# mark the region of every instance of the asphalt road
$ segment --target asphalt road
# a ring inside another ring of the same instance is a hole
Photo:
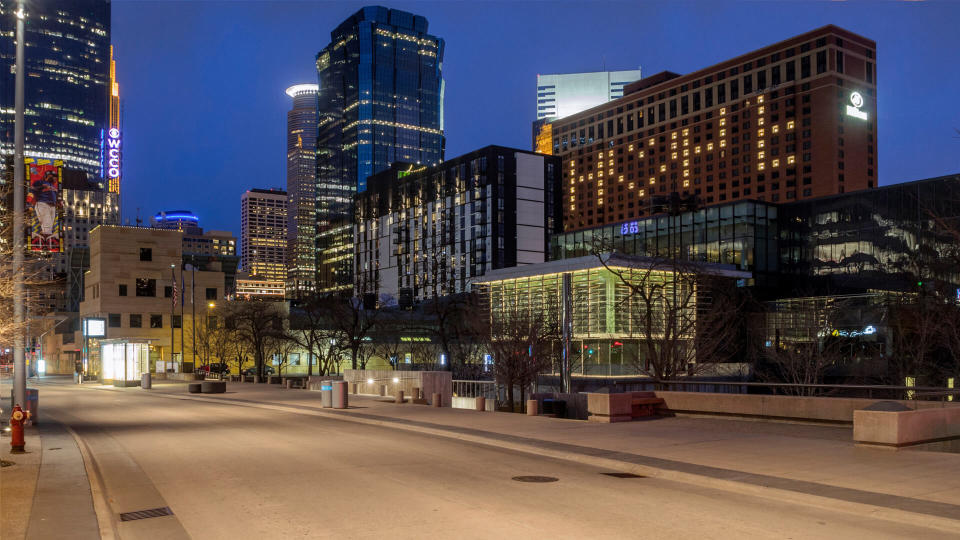
[[[124,513],[169,506],[174,515],[114,523],[114,530],[120,538],[383,538],[934,538],[946,535],[877,519],[650,478],[607,477],[601,469],[458,441],[332,419],[232,405],[160,398],[135,389],[117,392],[86,387],[43,385],[40,415],[54,418],[76,431],[94,459],[113,519]],[[511,480],[518,475],[551,476],[559,480],[551,483],[527,483]]]

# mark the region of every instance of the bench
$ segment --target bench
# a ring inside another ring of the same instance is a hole
[[[653,416],[656,412],[657,408],[664,405],[665,403],[664,399],[652,397],[633,397],[631,400],[631,418]]]

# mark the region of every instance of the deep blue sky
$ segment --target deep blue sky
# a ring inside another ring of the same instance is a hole
[[[958,55],[960,51],[960,3],[830,2],[703,2],[397,2],[384,5],[426,16],[432,33],[445,39],[446,119],[447,157],[453,157],[491,143],[528,149],[535,110],[535,74],[600,70],[605,59],[608,70],[640,67],[647,76],[665,70],[686,73],[827,24],[841,26],[877,41],[879,178],[882,185],[960,172],[960,115]],[[249,187],[285,186],[285,122],[290,103],[283,90],[293,83],[316,82],[314,55],[329,42],[329,31],[364,4],[347,2],[141,1],[114,0],[112,29],[125,115],[124,216],[133,222],[138,212],[145,219],[159,210],[186,208],[199,213],[204,228],[239,231],[240,195]]]

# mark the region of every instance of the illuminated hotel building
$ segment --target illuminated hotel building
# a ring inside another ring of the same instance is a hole
[[[103,156],[108,126],[108,99],[111,94],[110,79],[110,3],[106,0],[40,0],[24,2],[26,15],[25,102],[25,153],[26,157],[62,160],[67,168],[84,170],[98,177],[104,177]],[[0,6],[0,154],[12,156],[14,149],[15,51],[15,1],[4,1]]]
[[[662,212],[662,198],[671,194],[706,205],[749,199],[778,203],[877,187],[876,120],[876,42],[830,25],[686,75],[663,72],[627,85],[622,98],[552,122],[552,154],[562,157],[564,192],[564,230],[569,232],[642,217]]]
[[[282,288],[286,275],[286,270],[287,192],[277,189],[251,189],[243,194],[241,200],[241,267],[251,278],[280,282]]]
[[[317,153],[318,291],[325,292],[353,290],[352,199],[355,193],[365,191],[367,177],[385,170],[394,162],[434,165],[442,161],[444,148],[443,123],[443,81],[441,71],[444,41],[429,34],[426,18],[403,11],[381,7],[365,7],[347,19],[331,33],[331,43],[318,54],[316,60],[319,82]]]
[[[289,87],[286,92],[293,100],[293,106],[287,113],[287,190],[289,197],[287,236],[287,288],[289,297],[298,298],[314,290],[316,275],[315,246],[316,242],[316,149],[318,84],[300,84]]]

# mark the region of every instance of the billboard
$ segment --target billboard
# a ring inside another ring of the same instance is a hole
[[[61,194],[62,176],[62,161],[36,160],[28,158],[26,162],[27,194],[26,198],[27,224],[27,246],[30,251],[54,253],[63,251],[62,234],[63,225],[61,212],[62,206]]]

